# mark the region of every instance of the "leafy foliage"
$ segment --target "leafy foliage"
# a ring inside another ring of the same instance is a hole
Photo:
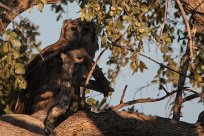
[[[112,53],[107,64],[111,65],[115,65],[115,68],[109,70],[108,75],[112,78],[113,82],[117,76],[120,69],[128,64],[133,71],[133,73],[137,72],[138,70],[142,72],[147,68],[146,64],[139,59],[138,54],[139,53],[144,51],[145,42],[155,41],[157,44],[161,44],[161,50],[165,55],[171,49],[169,45],[172,43],[173,37],[173,33],[166,30],[172,30],[171,26],[167,26],[165,33],[160,36],[158,34],[158,26],[162,23],[163,11],[163,7],[160,2],[154,1],[146,1],[142,0],[138,1],[128,0],[120,0],[118,1],[106,1],[106,3],[99,1],[89,1],[84,7],[81,11],[81,18],[89,21],[91,20],[95,20],[101,28],[101,43],[102,47],[108,47]],[[128,51],[127,49],[135,50],[132,52]],[[118,46],[124,47],[119,49]]]
[[[173,42],[176,41],[181,44],[181,49],[180,53],[181,55],[185,53],[186,45],[186,38],[181,40],[181,37],[186,37],[186,33],[184,29],[177,27],[182,23],[178,24],[176,20],[181,18],[176,6],[175,7],[173,2],[171,8],[174,8],[174,18],[167,18],[167,22],[161,35],[159,34],[160,26],[163,22],[164,12],[164,1],[160,2],[152,0],[150,1],[140,0],[138,1],[130,0],[108,1],[104,2],[99,0],[97,1],[89,1],[81,10],[81,18],[89,21],[93,20],[98,23],[101,29],[101,43],[102,47],[108,47],[112,53],[107,64],[111,65],[115,65],[116,69],[109,69],[109,76],[114,80],[117,76],[120,68],[129,64],[134,73],[139,70],[143,72],[147,68],[144,62],[141,61],[138,54],[144,51],[144,46],[148,46],[150,42],[153,43],[159,47],[161,52],[163,55],[164,65],[165,65],[179,72],[181,66],[177,63],[178,59],[175,59],[174,56],[179,55],[174,52]],[[172,83],[176,88],[179,75],[172,71],[161,66],[156,77],[160,77],[159,82],[163,84]],[[202,77],[196,74],[196,77],[191,77],[198,81],[198,83],[202,81]],[[196,56],[196,60],[199,59],[198,57],[202,54],[200,49],[197,53],[200,55]],[[202,44],[200,39],[196,38],[198,43]],[[192,71],[192,68],[189,68],[189,72],[196,73]],[[177,33],[178,37],[175,37],[175,33]],[[127,49],[135,50],[131,52]],[[120,49],[118,46],[124,47]],[[200,67],[194,66],[198,69]],[[174,31],[176,27],[177,31]]]
[[[25,64],[27,64],[29,60],[33,57],[32,50],[34,42],[35,44],[36,36],[40,34],[37,31],[38,27],[35,26],[29,22],[29,20],[24,19],[19,22],[19,24],[15,24],[13,28],[14,29],[7,29],[3,36],[1,36],[0,42],[2,46],[0,48],[0,101],[0,114],[7,113],[11,112],[14,107],[17,95],[17,91],[21,90],[26,88],[27,84],[23,76],[25,73]],[[40,45],[40,43],[37,45],[35,45],[36,47]],[[31,44],[31,46],[28,45]]]
[[[101,43],[101,47],[110,49],[111,53],[107,62],[110,67],[108,73],[108,77],[114,82],[121,68],[128,65],[132,70],[133,74],[139,71],[143,72],[147,67],[145,63],[140,60],[140,53],[145,53],[144,48],[148,48],[148,46],[155,46],[155,49],[159,48],[163,57],[163,61],[155,77],[151,82],[157,84],[161,90],[163,85],[172,86],[172,90],[177,89],[180,75],[179,74],[183,66],[181,62],[187,49],[187,31],[184,29],[185,25],[182,21],[182,16],[176,4],[171,1],[170,4],[171,12],[167,11],[167,21],[164,27],[163,33],[160,34],[161,26],[163,23],[165,5],[165,1],[147,0],[126,0],[110,1],[108,0],[104,1],[98,0],[96,1],[89,1],[81,6],[81,18],[90,21],[95,21],[100,29]],[[196,50],[194,50],[195,61],[189,63],[187,74],[188,78],[185,87],[193,87],[198,89],[196,90],[202,90],[204,74],[203,72],[204,68],[203,61],[203,34],[197,34],[194,38],[194,46],[196,46]],[[195,22],[191,16],[188,22]],[[191,23],[191,27],[195,24]],[[172,69],[176,71],[175,73]]]
[[[152,81],[152,83],[158,84],[160,90],[164,85],[171,85],[174,90],[178,87],[179,73],[182,67],[181,61],[187,49],[187,34],[180,12],[174,2],[170,0],[170,4],[171,11],[167,11],[167,21],[164,27],[162,35],[160,34],[161,26],[164,20],[165,1],[147,0],[119,0],[115,1],[105,0],[78,0],[81,7],[80,13],[82,20],[94,21],[97,25],[97,30],[101,38],[101,47],[109,49],[111,53],[106,63],[111,66],[108,72],[108,76],[114,83],[122,67],[129,66],[133,74],[137,72],[143,72],[148,68],[144,62],[140,59],[140,53],[145,53],[145,48],[152,46],[156,48],[161,52],[163,61],[159,68],[155,77]],[[1,37],[0,42],[3,46],[1,46],[0,51],[1,60],[0,63],[0,94],[1,102],[0,100],[1,113],[9,111],[12,107],[12,98],[17,90],[22,89],[26,87],[26,83],[23,78],[25,71],[24,66],[33,57],[32,50],[33,47],[38,47],[40,43],[34,45],[36,36],[39,35],[37,28],[25,21],[21,21],[18,25],[22,28],[20,32],[15,26],[13,30],[9,30]],[[203,56],[204,50],[202,49],[204,36],[202,34],[196,34],[194,38],[194,45],[196,48],[194,52],[195,61],[189,63],[188,70],[187,72],[189,77],[187,85],[203,90],[202,84],[204,76],[204,65],[203,61],[204,55]],[[68,3],[65,1],[61,3],[52,5],[52,11],[58,14],[57,20],[59,20],[64,12],[63,6]],[[97,107],[96,111],[103,109],[104,103],[104,99],[101,103],[90,97],[87,102],[94,107]],[[39,11],[43,11],[44,4],[46,4],[48,0],[37,0]],[[190,21],[192,27],[195,21],[189,14],[189,23]],[[128,110],[130,111],[134,111],[134,106]],[[179,71],[177,73],[171,70]],[[0,10],[0,13],[5,11]],[[23,36],[22,33],[28,37]]]

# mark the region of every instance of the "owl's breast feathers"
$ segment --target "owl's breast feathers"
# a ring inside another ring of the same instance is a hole
[[[81,56],[78,56],[75,54],[83,54],[82,57],[86,56],[90,56],[89,61],[85,60],[83,63],[88,71],[91,69],[93,63],[92,59],[95,55],[95,53],[98,49],[97,37],[94,26],[90,23],[84,22],[79,19],[75,20],[65,20],[61,32],[60,39],[55,43],[47,47],[41,51],[42,59],[40,55],[38,55],[27,65],[26,70],[25,77],[27,81],[27,86],[26,90],[22,90],[19,95],[15,110],[15,113],[31,114],[39,110],[43,109],[50,104],[50,103],[55,97],[58,94],[62,84],[64,84],[64,78],[67,74],[67,69],[68,73],[72,72],[73,67],[73,63],[78,63],[82,61]],[[97,82],[97,85],[100,86],[99,90],[107,96],[109,91],[109,83],[98,66],[94,71],[93,75]],[[66,66],[66,70],[63,67],[63,63],[65,63],[62,58],[61,57],[61,53],[68,53],[69,59],[66,63],[71,63]],[[70,51],[76,49],[76,53],[74,52],[69,53]],[[85,49],[78,51],[77,53],[77,49]],[[77,38],[80,37],[80,39]]]

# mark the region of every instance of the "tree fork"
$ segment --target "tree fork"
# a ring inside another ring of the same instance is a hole
[[[186,52],[183,57],[183,58],[181,62],[181,73],[183,73],[179,75],[178,86],[177,92],[176,95],[175,102],[173,108],[173,119],[178,120],[176,121],[180,120],[181,113],[181,109],[183,101],[182,95],[183,93],[186,77],[182,75],[186,75],[187,73],[188,68],[190,59],[189,54],[190,51],[188,47],[187,46]]]
[[[74,114],[67,119],[58,126],[54,131],[54,136],[68,136],[76,135],[83,136],[81,135],[109,136],[152,136],[200,136],[204,135],[202,126],[199,124],[192,124],[154,116],[146,116],[140,113],[129,113],[125,111],[120,112],[116,112],[111,110],[107,110],[106,112],[100,113],[87,113],[80,111]],[[30,116],[26,115],[20,115],[10,114],[12,115],[7,115],[0,117],[0,132],[1,136],[14,136],[19,135],[30,136],[43,135],[43,124],[34,118]],[[29,123],[33,124],[33,126],[27,124]],[[39,130],[36,132],[36,128]],[[14,122],[18,121],[18,123]]]

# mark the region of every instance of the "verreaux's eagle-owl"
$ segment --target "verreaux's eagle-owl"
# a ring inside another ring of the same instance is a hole
[[[65,20],[63,26],[61,30],[61,34],[59,40],[55,43],[43,49],[41,53],[44,59],[43,61],[39,54],[35,57],[27,67],[25,77],[27,81],[27,86],[26,90],[22,90],[19,95],[15,109],[15,113],[32,114],[45,109],[51,105],[52,105],[52,99],[55,99],[55,97],[59,97],[59,93],[64,93],[60,90],[70,90],[68,81],[70,81],[70,77],[73,78],[73,77],[69,75],[69,71],[79,70],[72,67],[77,63],[83,63],[75,67],[83,66],[87,68],[87,71],[89,71],[91,63],[94,61],[90,61],[90,58],[94,58],[96,50],[98,50],[97,35],[96,37],[95,29],[92,23],[78,19],[74,20]],[[97,67],[93,75],[96,81],[96,83],[99,87],[99,91],[107,95],[110,90],[108,81],[98,67]],[[81,58],[89,58],[84,60]],[[75,73],[81,73],[76,71]],[[87,55],[91,57],[86,57]],[[65,87],[68,86],[68,88]]]

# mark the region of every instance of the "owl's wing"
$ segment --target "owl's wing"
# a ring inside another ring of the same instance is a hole
[[[88,87],[89,88],[96,91],[100,92],[104,94],[104,96],[108,96],[109,92],[114,92],[114,89],[110,87],[110,83],[105,76],[102,71],[99,67],[97,64],[93,72],[92,76],[94,77],[95,81],[90,81]],[[84,60],[84,64],[88,71],[90,71],[91,70],[94,63],[95,63],[92,58],[87,58]]]
[[[56,89],[52,89],[58,87],[55,80],[53,79],[58,79],[60,75],[57,74],[60,73],[60,68],[62,61],[58,50],[52,51],[50,50],[52,46],[47,47],[49,48],[45,48],[47,51],[43,53],[45,60],[41,60],[43,59],[39,55],[35,57],[27,67],[25,77],[27,82],[27,86],[26,90],[22,90],[19,95],[15,109],[15,113],[17,113],[32,114],[36,108],[37,107],[41,107],[45,106],[46,102],[53,94]]]

